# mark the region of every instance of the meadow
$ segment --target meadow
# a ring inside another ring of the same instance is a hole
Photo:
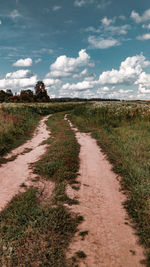
[[[0,215],[0,261],[1,265],[12,266],[75,266],[79,266],[74,262],[67,263],[65,253],[73,236],[77,230],[77,226],[84,218],[70,212],[66,205],[78,204],[77,199],[70,199],[66,193],[66,187],[68,183],[76,190],[79,186],[76,180],[79,168],[79,152],[80,148],[75,138],[74,132],[70,128],[67,121],[64,121],[64,115],[68,112],[70,120],[83,132],[90,132],[97,142],[112,164],[114,172],[121,177],[120,181],[123,192],[126,194],[127,200],[124,205],[130,216],[130,220],[126,220],[125,224],[131,224],[135,228],[140,241],[144,245],[146,253],[147,261],[143,263],[150,267],[150,155],[150,104],[147,102],[109,102],[94,102],[90,104],[2,104],[0,110],[0,144],[1,162],[3,162],[3,155],[8,151],[24,142],[28,138],[30,138],[41,117],[42,116],[52,113],[56,114],[48,119],[47,126],[51,131],[51,137],[45,142],[49,145],[46,154],[35,164],[33,168],[38,177],[55,183],[55,187],[51,198],[44,207],[40,202],[37,195],[36,180],[35,183],[35,188],[30,188],[26,192],[15,197]],[[72,260],[76,261],[75,256]]]

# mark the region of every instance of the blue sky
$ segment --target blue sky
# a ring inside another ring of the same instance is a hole
[[[6,0],[0,2],[0,89],[12,89],[13,92],[18,92],[22,89],[33,89],[37,80],[43,80],[51,97],[98,97],[128,99],[150,99],[150,4],[149,0],[75,0]]]

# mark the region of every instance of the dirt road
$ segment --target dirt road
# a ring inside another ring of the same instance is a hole
[[[125,199],[125,197],[120,190],[119,182],[117,181],[116,176],[112,171],[112,167],[104,155],[99,148],[96,142],[89,134],[81,133],[76,131],[76,137],[81,147],[80,154],[80,174],[77,180],[81,183],[80,190],[75,192],[69,185],[67,192],[70,197],[77,197],[80,204],[72,206],[73,211],[81,214],[84,218],[84,222],[79,227],[79,231],[88,231],[88,234],[86,235],[84,240],[82,240],[78,233],[70,246],[70,250],[68,254],[68,258],[80,250],[85,252],[87,256],[87,259],[81,261],[79,265],[81,267],[85,266],[92,267],[135,267],[142,266],[139,262],[143,257],[143,250],[137,243],[137,239],[132,228],[129,225],[125,224],[125,219],[127,215],[123,207],[122,203]]]
[[[33,174],[29,164],[36,162],[41,156],[45,153],[47,145],[41,145],[42,141],[46,140],[49,136],[49,132],[46,127],[45,121],[47,120],[49,116],[46,116],[41,120],[39,125],[35,131],[33,138],[27,142],[23,145],[15,149],[5,157],[9,158],[13,156],[18,155],[16,159],[5,164],[0,167],[0,211],[4,208],[9,201],[19,192],[20,186],[23,183],[29,179],[27,178],[34,178],[35,175]]]

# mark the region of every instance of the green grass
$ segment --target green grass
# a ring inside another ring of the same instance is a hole
[[[98,107],[85,106],[79,107],[72,112],[71,119],[74,124],[83,132],[91,132],[93,137],[96,138],[98,144],[107,155],[109,160],[113,165],[113,170],[122,177],[121,182],[122,188],[126,194],[127,200],[124,204],[132,220],[140,241],[146,249],[147,259],[146,265],[150,267],[150,108],[148,105],[128,104],[115,104],[113,103],[108,105],[104,104]]]
[[[2,267],[3,265],[10,266],[53,266],[58,267],[67,266],[64,250],[67,247],[72,236],[76,231],[77,219],[69,214],[66,208],[61,205],[54,208],[46,206],[42,207],[39,203],[37,198],[35,189],[29,189],[27,192],[13,199],[13,200],[9,206],[0,216],[0,231],[1,235],[0,250],[0,263]]]
[[[67,262],[65,254],[71,240],[77,229],[78,224],[83,221],[83,216],[76,214],[72,214],[68,208],[63,204],[66,203],[70,205],[75,204],[76,200],[70,199],[66,194],[65,189],[67,184],[71,181],[75,181],[79,166],[79,161],[78,157],[79,151],[79,145],[78,145],[73,132],[69,127],[67,122],[63,120],[64,114],[58,114],[49,118],[47,124],[50,127],[52,136],[51,141],[47,140],[50,144],[44,157],[39,162],[35,164],[35,172],[43,178],[50,180],[56,183],[52,198],[47,201],[45,205],[42,205],[39,200],[36,188],[30,188],[26,192],[15,197],[7,207],[0,215],[0,266],[9,266],[14,267],[19,266],[33,266],[70,267],[70,263]]]
[[[0,110],[0,157],[1,157],[6,153],[10,151],[11,149],[16,147],[20,145],[25,142],[28,138],[30,138],[32,134],[40,119],[40,117],[37,113],[33,112],[27,107],[22,106],[22,108],[17,108],[19,107],[13,108],[6,108],[4,105]]]
[[[0,107],[0,157],[1,157],[8,152],[13,148],[17,147],[25,142],[27,139],[31,138],[33,131],[37,125],[41,117],[42,116],[66,110],[67,111],[73,109],[76,105],[77,104],[71,105],[73,104],[58,104],[53,103],[48,104],[44,103],[36,104],[38,103],[34,104],[1,104]],[[0,158],[0,162],[3,162],[3,159]]]

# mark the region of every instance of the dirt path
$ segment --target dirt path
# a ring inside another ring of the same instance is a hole
[[[125,224],[125,219],[127,215],[121,203],[125,200],[125,196],[120,191],[120,187],[115,174],[111,171],[112,167],[104,155],[99,148],[96,142],[89,134],[81,133],[76,131],[76,138],[81,146],[80,155],[80,175],[77,180],[81,183],[80,190],[75,192],[69,185],[67,192],[70,197],[77,197],[80,204],[72,206],[73,211],[81,214],[84,218],[84,222],[79,227],[79,231],[88,231],[88,235],[86,235],[84,240],[82,240],[78,233],[71,244],[69,252],[67,256],[70,257],[80,250],[84,251],[88,255],[86,259],[81,261],[79,265],[81,267],[85,266],[92,267],[135,267],[142,266],[139,262],[143,257],[143,250],[137,243],[137,239],[132,228],[129,225]]]
[[[35,176],[32,172],[31,168],[30,168],[29,164],[36,162],[40,157],[41,155],[45,153],[47,145],[41,145],[42,141],[46,140],[49,136],[50,133],[47,129],[45,122],[48,118],[50,116],[46,116],[41,120],[39,125],[35,131],[33,138],[27,142],[23,145],[15,149],[5,157],[9,158],[13,156],[18,155],[16,159],[5,164],[0,167],[0,211],[4,208],[11,199],[19,192],[20,186],[23,183],[29,179],[34,178]]]

